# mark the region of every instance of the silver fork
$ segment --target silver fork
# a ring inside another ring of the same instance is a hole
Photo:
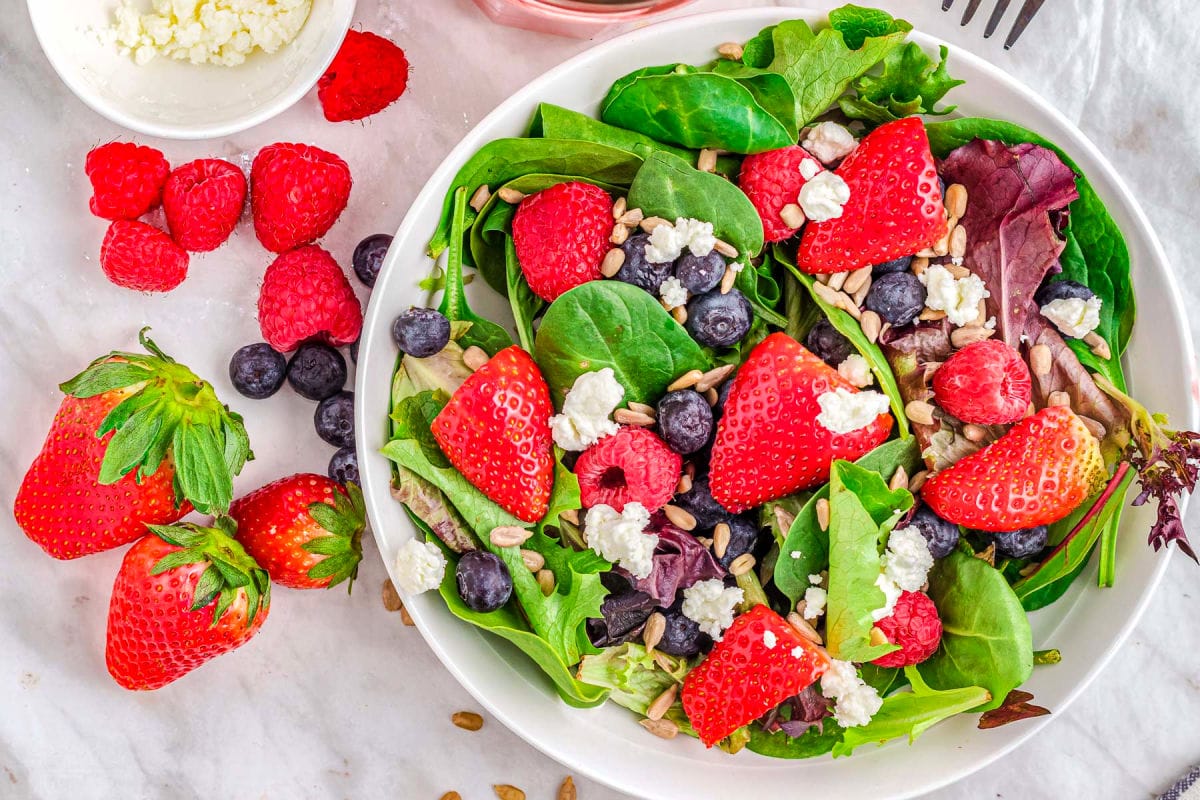
[[[1044,4],[1045,0],[1025,0],[1010,31],[1003,45],[1006,50],[1011,48],[1022,34],[1030,22]],[[988,38],[993,35],[1006,13],[1012,0],[997,0],[996,4],[984,30],[983,37]],[[964,27],[970,23],[983,0],[968,0],[961,23]],[[942,0],[942,11],[949,11],[955,0]]]

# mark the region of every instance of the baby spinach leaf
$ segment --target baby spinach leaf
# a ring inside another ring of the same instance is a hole
[[[596,142],[558,139],[507,138],[494,140],[480,148],[459,171],[445,200],[440,222],[428,245],[429,254],[436,257],[449,245],[454,191],[464,187],[469,195],[481,184],[496,188],[518,177],[529,174],[582,175],[599,182],[618,185],[629,185],[643,160],[633,153]],[[466,211],[466,220],[469,225],[477,216],[472,208]]]
[[[783,119],[774,116],[791,101],[791,90],[786,81],[767,80],[762,76],[738,78],[679,65],[638,70],[618,80],[600,106],[603,122],[639,132],[657,140],[692,149],[708,148],[748,154],[785,147],[795,143],[797,132],[794,108],[787,108]]]
[[[905,489],[890,490],[880,474],[845,461],[835,461],[831,471],[829,501],[830,507],[829,538],[829,582],[826,617],[826,647],[831,655],[842,660],[860,662],[870,661],[896,649],[896,645],[871,645],[869,639],[873,625],[872,612],[884,606],[885,594],[875,585],[881,572],[880,553],[883,538],[913,503],[913,496]]]
[[[938,691],[929,687],[915,668],[909,667],[904,671],[912,687],[912,692],[900,692],[885,698],[880,709],[866,725],[846,729],[842,739],[833,749],[834,757],[849,755],[858,747],[870,743],[881,744],[892,739],[907,736],[910,743],[935,724],[954,715],[965,712],[991,701],[992,697],[986,688],[974,686]]]
[[[919,45],[910,42],[889,52],[883,60],[882,72],[864,74],[852,84],[856,94],[844,96],[839,101],[840,108],[850,119],[859,119],[876,125],[918,114],[944,115],[954,111],[955,105],[937,110],[936,105],[951,89],[966,82],[951,77],[947,69],[948,48],[940,47],[940,61],[934,62]]]
[[[586,114],[549,103],[540,103],[531,121],[528,134],[532,137],[589,141],[619,149],[642,156],[655,151],[667,152],[687,160],[694,165],[698,156],[697,152],[667,144],[638,132],[606,123]]]
[[[983,686],[991,693],[990,702],[972,708],[982,711],[998,706],[1011,690],[1028,679],[1033,667],[1032,635],[1028,618],[1019,599],[1000,572],[985,561],[958,550],[936,563],[929,577],[929,595],[938,609],[943,625],[943,635],[940,647],[932,657],[920,665],[921,676],[933,687],[943,689]]]
[[[794,604],[803,597],[810,584],[808,577],[829,567],[829,533],[821,530],[817,519],[816,506],[818,500],[829,498],[831,488],[827,484],[811,495],[795,515],[780,549],[780,555],[775,567],[773,579],[776,587]],[[857,466],[879,474],[883,481],[888,482],[898,467],[902,467],[910,474],[914,474],[922,465],[920,454],[914,439],[910,438],[887,441],[855,462]]]
[[[882,697],[886,697],[889,693],[905,686],[908,682],[902,670],[898,668],[881,667],[869,662],[861,665],[859,669],[860,676],[865,683],[873,687]]]
[[[531,353],[534,348],[534,339],[533,322],[536,317],[546,306],[545,301],[534,293],[525,279],[518,263],[513,239],[509,236],[505,236],[504,240],[506,267],[507,292],[521,346]]]
[[[648,157],[631,184],[628,196],[628,206],[642,209],[647,216],[658,216],[670,220],[685,217],[711,222],[716,236],[734,246],[743,260],[759,253],[763,248],[764,234],[760,217],[747,196],[731,182],[715,174],[699,171],[681,159],[665,153],[655,153]]]
[[[790,737],[783,731],[771,733],[756,724],[750,726],[750,739],[746,746],[748,750],[764,756],[787,759],[799,759],[816,757],[830,753],[841,739],[844,731],[832,718],[826,718],[821,724],[810,727],[799,737]]]
[[[492,355],[512,344],[511,337],[501,326],[474,313],[467,303],[463,278],[463,252],[466,229],[465,217],[466,203],[466,188],[460,188],[455,191],[453,201],[451,231],[443,294],[439,309],[451,322],[462,321],[470,322],[471,326],[458,341],[463,348],[475,345]]]
[[[556,299],[546,312],[535,337],[535,357],[549,385],[556,407],[560,407],[566,393],[580,374],[611,366],[617,381],[625,388],[625,401],[654,403],[676,377],[691,369],[708,369],[709,363],[700,347],[654,298],[640,288],[617,281],[592,281],[570,290]]]

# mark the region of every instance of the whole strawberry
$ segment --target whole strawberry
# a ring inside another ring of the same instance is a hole
[[[362,555],[361,538],[365,525],[365,507],[361,491],[355,483],[342,485],[324,476],[315,474],[297,474],[274,481],[235,501],[229,512],[238,524],[238,539],[249,554],[265,569],[275,583],[297,589],[327,588],[346,580],[353,584]]]
[[[899,645],[900,649],[875,659],[872,663],[884,668],[895,668],[919,664],[933,655],[938,650],[943,630],[938,612],[932,600],[924,592],[906,592],[901,593],[891,614],[877,622],[876,626],[884,635],[889,643]]]
[[[211,385],[165,355],[143,334],[141,341],[150,354],[115,352],[99,359],[59,388],[66,394],[43,445],[23,479],[14,504],[15,519],[27,536],[55,558],[71,559],[119,546],[144,535],[146,524],[170,523],[187,514],[192,505],[208,514],[226,510],[232,497],[232,480],[251,453],[242,420],[219,402]]]
[[[109,609],[106,639],[106,664],[116,683],[129,690],[154,690],[172,682],[217,656],[240,647],[256,634],[268,615],[270,604],[270,582],[267,574],[235,539],[236,525],[229,517],[219,517],[210,529],[187,523],[171,526],[156,525],[126,553],[115,580]]]
[[[550,418],[554,413],[548,387],[536,364],[526,351],[515,345],[500,351],[469,377],[454,393],[431,425],[433,436],[453,466],[479,490],[511,514],[526,522],[537,522],[546,514],[552,486],[553,457]]]
[[[409,65],[403,50],[387,39],[373,33],[353,30],[349,30],[342,45],[330,66],[318,81],[318,96],[326,119],[332,122],[361,119],[381,111],[400,97],[406,89]]]
[[[328,252],[313,244],[279,255],[265,272],[258,303],[258,319],[263,337],[276,351],[287,352],[293,350],[303,341],[315,337],[335,346],[350,344],[358,339],[362,325],[362,311],[359,302],[342,269]]]
[[[163,189],[170,167],[162,153],[157,149],[125,142],[112,142],[93,148],[86,157],[85,170],[93,189],[93,194],[89,202],[89,208],[94,215],[109,220],[134,220],[160,204]]]
[[[218,159],[199,159],[177,168],[169,175],[164,186],[162,203],[171,236],[180,247],[190,252],[207,252],[215,249],[227,240],[241,216],[245,200],[247,186],[245,177],[241,170],[229,162]]]
[[[348,165],[338,155],[304,144],[278,143],[262,148],[253,162],[251,173],[251,202],[254,228],[259,241],[270,251],[280,253],[314,242],[329,230],[347,205],[352,182]]]
[[[136,220],[117,220],[111,223],[101,245],[100,258],[101,269],[113,284],[138,291],[165,292],[174,289],[186,278],[189,262],[189,254],[160,229]]]
[[[527,197],[520,203],[512,223],[513,239],[521,269],[533,292],[546,301],[552,301],[568,290],[589,281],[601,279],[600,265],[609,248],[609,237],[613,226],[611,197],[603,189],[588,183],[571,181],[555,185]]]
[[[797,232],[799,225],[793,227],[781,217],[782,210],[789,205],[798,207],[798,195],[807,180],[801,170],[803,165],[813,175],[824,171],[823,165],[799,145],[788,147],[747,156],[743,161],[738,178],[738,185],[749,198],[758,212],[762,221],[766,242],[777,242],[789,238]]]

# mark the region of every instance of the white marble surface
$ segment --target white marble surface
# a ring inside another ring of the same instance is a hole
[[[119,550],[69,563],[54,562],[24,539],[6,512],[0,519],[0,798],[435,798],[455,788],[468,800],[491,798],[490,783],[507,782],[548,800],[566,771],[494,723],[472,735],[451,726],[449,714],[472,703],[409,627],[382,609],[377,592],[384,573],[370,544],[355,594],[277,591],[269,624],[252,644],[166,689],[150,694],[128,694],[110,682],[103,665],[104,619]],[[84,107],[59,82],[38,50],[20,0],[0,0],[0,216],[0,504],[7,508],[59,400],[54,387],[102,350],[131,346],[137,328],[148,322],[162,346],[209,377],[246,418],[258,457],[237,483],[243,491],[291,470],[323,471],[329,452],[310,431],[311,405],[286,391],[260,404],[237,397],[224,377],[229,352],[258,337],[252,305],[267,256],[247,231],[216,253],[194,258],[188,282],[167,297],[142,297],[108,285],[95,262],[104,225],[87,214],[83,156],[90,147],[125,134]],[[983,17],[965,32],[931,0],[878,0],[923,28],[989,57],[1053,101],[1107,152],[1141,199],[1181,276],[1192,308],[1200,299],[1195,199],[1200,193],[1200,116],[1194,101],[1200,82],[1194,55],[1200,8],[1187,0],[1053,0],[1011,54],[979,38]],[[396,229],[409,201],[452,143],[512,90],[586,44],[491,26],[467,0],[361,0],[358,21],[405,46],[413,65],[411,89],[398,105],[364,124],[326,124],[312,95],[276,121],[221,142],[156,142],[174,163],[207,154],[235,157],[280,139],[310,141],[346,156],[357,179],[348,211],[325,243],[344,264],[361,235]],[[1162,790],[1200,756],[1200,609],[1196,565],[1177,557],[1141,626],[1103,674],[1057,722],[1003,761],[931,797],[943,800],[974,798],[1145,798]],[[616,800],[624,796],[579,780],[583,800]],[[754,4],[745,0],[699,0],[696,11]]]

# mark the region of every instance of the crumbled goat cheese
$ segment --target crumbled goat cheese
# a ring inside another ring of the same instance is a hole
[[[153,0],[153,13],[142,13],[132,0],[124,0],[115,10],[113,23],[106,33],[124,55],[131,55],[138,65],[144,65],[159,55],[196,64],[211,63],[230,67],[242,63],[255,48],[271,54],[291,42],[297,35],[309,16],[311,0]]]
[[[650,521],[650,514],[640,502],[628,502],[620,513],[607,504],[598,504],[590,508],[584,521],[588,545],[603,558],[620,566],[639,579],[648,577],[653,569],[653,555],[659,539],[656,534],[644,533]]]
[[[721,579],[710,579],[700,581],[685,589],[681,610],[684,616],[696,622],[702,632],[706,633],[716,640],[720,640],[724,630],[733,624],[735,607],[743,601],[744,597],[742,589],[734,587],[726,587]]]
[[[851,153],[857,147],[857,141],[851,132],[844,126],[832,121],[826,121],[813,126],[800,145],[807,151],[827,165],[843,158]]]
[[[804,597],[805,605],[803,616],[806,620],[814,620],[820,617],[824,612],[827,600],[827,591],[817,586],[811,586],[806,589]]]
[[[663,263],[674,261],[686,247],[693,255],[701,257],[706,256],[712,251],[716,243],[712,223],[689,218],[676,218],[674,225],[660,224],[651,232],[644,251],[647,261],[654,263]]]
[[[863,428],[873,423],[879,415],[886,413],[889,408],[889,402],[886,396],[876,391],[853,392],[841,387],[823,393],[817,399],[821,410],[817,418],[818,423],[835,434],[846,434]]]
[[[670,309],[686,304],[688,297],[688,292],[677,277],[672,276],[663,281],[659,288],[659,292],[663,305]]]
[[[883,593],[885,597],[885,605],[871,613],[872,620],[877,622],[891,615],[902,592],[899,586],[882,571],[877,578],[875,584]]]
[[[863,388],[874,384],[874,376],[865,358],[858,354],[851,354],[837,366],[837,370],[841,376],[858,388]]]
[[[569,451],[581,451],[594,444],[600,439],[616,432],[619,426],[609,418],[623,399],[625,389],[615,380],[613,369],[606,367],[601,370],[583,373],[578,376],[564,399],[562,413],[553,416],[550,420],[554,442],[560,447]]]
[[[1082,338],[1093,331],[1099,326],[1102,301],[1100,297],[1094,296],[1086,300],[1079,298],[1062,298],[1053,300],[1040,308],[1041,314],[1048,319],[1065,335],[1075,338]]]
[[[803,557],[803,552],[799,550],[795,550],[790,552],[790,557],[797,560]]]
[[[955,325],[959,327],[975,323],[979,316],[979,301],[991,296],[980,278],[973,274],[957,280],[943,265],[931,265],[917,277],[927,290],[926,304],[930,309],[944,311],[947,318]]]
[[[806,158],[799,164],[799,171],[803,179],[806,181],[810,180],[816,175],[822,171],[822,166],[814,159]]]
[[[932,568],[934,561],[926,539],[918,527],[910,526],[894,530],[890,534],[886,553],[882,557],[884,574],[904,591],[916,592],[920,590],[927,580],[928,572]]]
[[[777,637],[775,633],[769,630],[763,632],[763,644],[769,649],[774,649],[777,643]]]
[[[824,697],[835,700],[833,715],[837,722],[845,728],[866,725],[882,706],[882,699],[876,690],[863,681],[852,663],[835,659],[821,678],[821,692]]]
[[[808,576],[809,583],[812,585],[817,586],[821,585],[824,581],[824,577],[819,573],[815,573]]]
[[[983,326],[986,329],[995,330],[997,325],[997,321],[995,315],[987,319]]]
[[[834,172],[826,171],[813,176],[801,187],[798,197],[799,203],[807,219],[816,222],[828,221],[842,216],[844,205],[850,200],[850,189],[845,180]]]
[[[441,549],[434,543],[409,539],[398,550],[395,565],[395,571],[399,586],[407,594],[416,594],[435,589],[440,586],[445,575],[446,559]]]

